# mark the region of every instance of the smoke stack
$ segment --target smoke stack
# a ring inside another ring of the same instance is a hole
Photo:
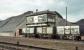
[[[36,12],[38,12],[38,9],[36,9]]]

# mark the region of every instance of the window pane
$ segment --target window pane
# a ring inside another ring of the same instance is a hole
[[[47,33],[47,28],[45,27],[43,27],[43,33]]]
[[[34,33],[34,28],[30,28],[30,33]]]
[[[33,23],[34,20],[33,17],[27,17],[27,22],[29,23]]]
[[[38,27],[37,29],[37,33],[42,33],[42,27]]]
[[[28,27],[26,32],[29,33],[30,33],[30,27],[29,29]]]
[[[52,34],[53,32],[53,27],[47,27],[47,34]]]
[[[41,22],[46,22],[47,21],[47,17],[45,13],[44,15],[39,15],[38,17],[38,21]]]

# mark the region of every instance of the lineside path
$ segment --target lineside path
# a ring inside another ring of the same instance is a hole
[[[55,40],[51,39],[41,39],[31,38],[17,37],[0,37],[0,42],[4,42],[16,44],[19,42],[19,44],[24,45],[26,45],[38,47],[47,48],[59,50],[76,50],[76,48],[79,50],[84,50],[84,42],[82,41],[78,41],[64,40],[57,40],[53,39]]]
[[[8,43],[4,42],[0,42],[0,50],[55,50],[53,49],[43,48],[39,47],[31,46],[18,44]]]

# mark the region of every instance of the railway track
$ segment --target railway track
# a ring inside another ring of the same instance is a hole
[[[0,50],[54,50],[56,49],[51,49],[38,47],[25,45],[16,44],[4,42],[0,42]]]
[[[7,50],[75,50],[75,47],[78,47],[79,50],[84,50],[84,41],[77,41],[65,40],[61,40],[49,39],[45,39],[31,38],[17,37],[0,37],[0,47],[1,49],[0,50],[4,50],[2,49]]]

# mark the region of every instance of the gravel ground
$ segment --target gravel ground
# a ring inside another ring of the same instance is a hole
[[[19,42],[19,44],[26,45],[34,46],[39,47],[48,48],[52,49],[50,48],[54,49],[59,50],[76,50],[76,47],[78,47],[78,50],[84,50],[84,42],[82,41],[76,41],[66,40],[68,41],[64,40],[58,40],[44,39],[40,39],[30,38],[26,38],[20,37],[22,38],[16,37],[18,38],[14,37],[0,37],[0,42],[4,42],[13,43],[17,44],[15,43]]]

